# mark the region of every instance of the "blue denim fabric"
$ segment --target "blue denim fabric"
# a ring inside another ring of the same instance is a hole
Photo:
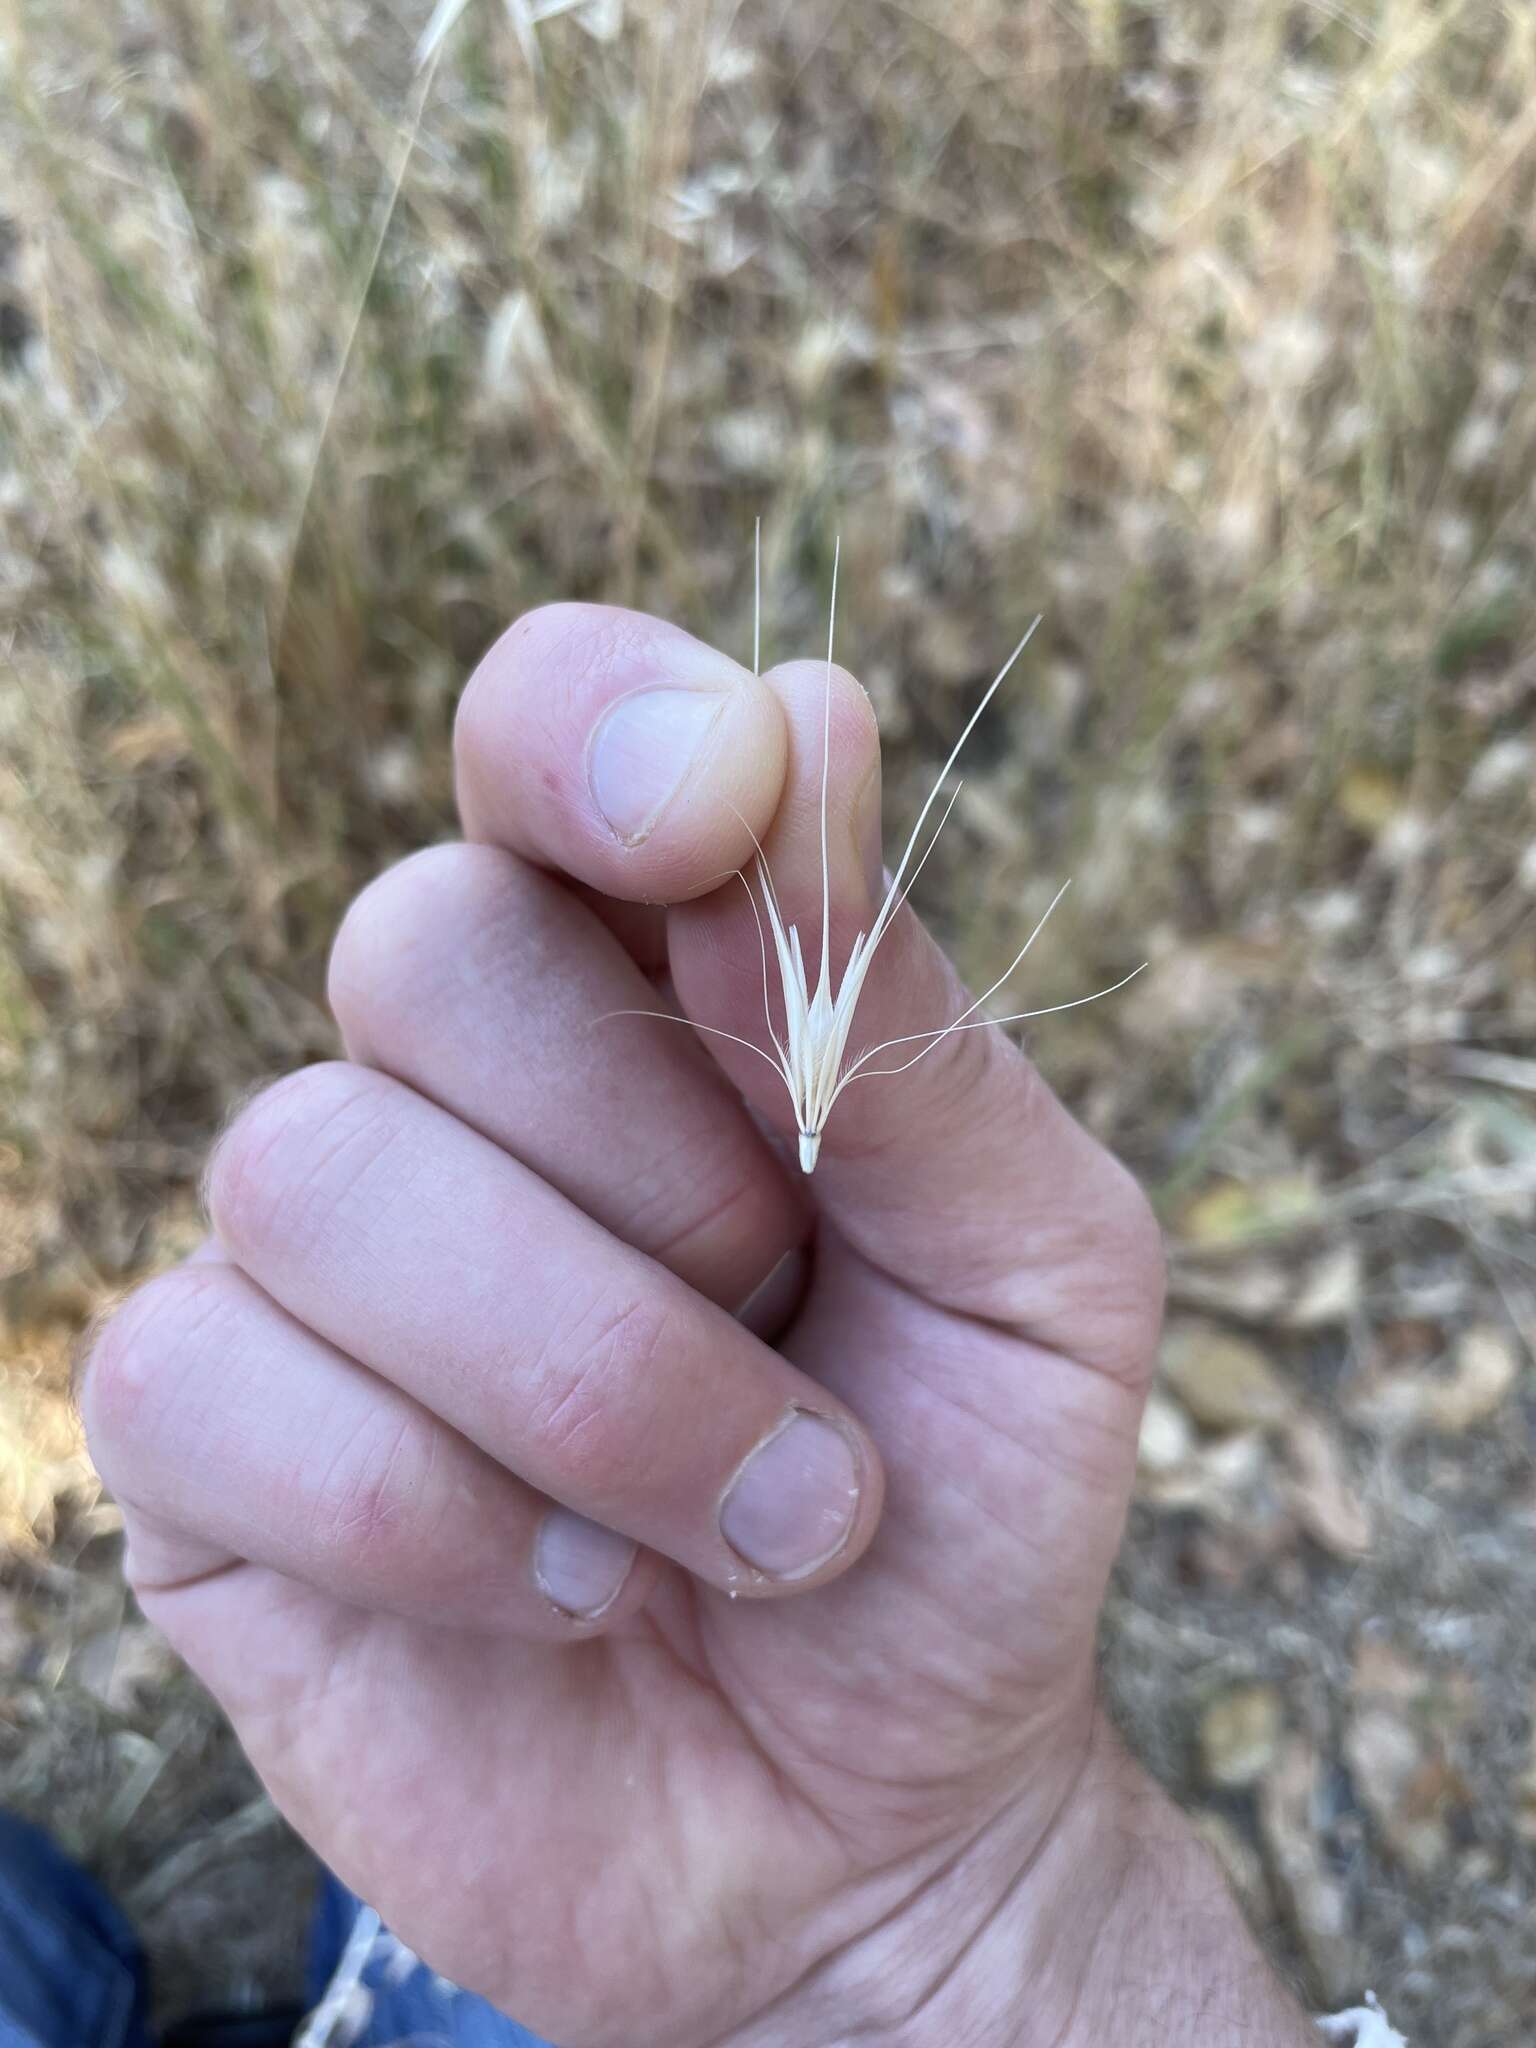
[[[147,2022],[147,1983],[143,1956],[127,1922],[93,1880],[59,1851],[41,1831],[0,1812],[0,2048],[154,2048]],[[478,1998],[445,1984],[386,1933],[381,1935],[362,1975],[367,2016],[362,2033],[351,2037],[351,2048],[550,2048]],[[341,1956],[360,1907],[357,1900],[327,1876],[316,1909],[310,1955],[310,1999],[317,2004]]]
[[[548,2043],[515,2023],[478,1997],[445,1983],[386,1933],[382,1934],[362,1974],[369,2015],[355,2048],[394,2048],[394,2044],[409,2044],[409,2048],[551,2048]],[[317,1906],[311,1942],[309,2001],[317,2004],[342,1954],[360,1908],[359,1901],[332,1877],[326,1876]]]
[[[142,1955],[127,1923],[99,1887],[35,1828],[0,1812],[0,2048],[152,2048],[146,2020],[146,1980]]]

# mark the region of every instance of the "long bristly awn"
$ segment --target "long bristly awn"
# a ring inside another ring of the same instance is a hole
[[[830,883],[828,845],[832,673],[840,542],[834,548],[826,667],[820,797],[821,923],[818,977],[811,991],[798,926],[785,923],[766,855],[754,839],[761,906],[744,869],[735,870],[753,910],[761,951],[765,1023],[773,1052],[737,1034],[664,1011],[622,1010],[612,1015],[657,1017],[742,1046],[772,1066],[789,1093],[797,1125],[800,1167],[807,1176],[815,1170],[826,1122],[843,1091],[856,1080],[893,1077],[908,1071],[956,1032],[1021,1022],[1077,1008],[1116,992],[1141,972],[1145,962],[1111,986],[1071,1001],[995,1018],[975,1015],[1012,977],[1068,890],[1064,882],[1006,970],[947,1025],[882,1040],[848,1059],[847,1050],[859,1000],[877,950],[926,863],[961,792],[956,784],[919,859],[912,860],[921,834],[970,735],[1042,621],[1037,615],[984,693],[957,740],[923,804],[868,932],[857,935],[834,991],[830,954]],[[754,561],[753,671],[761,673],[761,525],[758,521]],[[769,937],[782,991],[785,1020],[782,1038],[775,1030],[770,995]],[[893,1065],[874,1067],[869,1063],[894,1049],[918,1047]]]

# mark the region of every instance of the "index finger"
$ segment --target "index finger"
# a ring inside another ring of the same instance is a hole
[[[1162,1246],[1149,1210],[1130,1176],[1056,1098],[1022,1050],[995,1026],[967,1027],[980,1013],[942,950],[907,903],[893,918],[859,989],[853,1027],[838,1071],[856,1078],[831,1109],[810,1190],[822,1215],[870,1262],[936,1302],[1014,1329],[1140,1385],[1148,1370],[1160,1303]],[[856,935],[873,931],[887,886],[868,834],[877,819],[879,740],[872,708],[852,675],[820,660],[784,663],[765,677],[783,704],[791,735],[787,787],[762,849],[783,924],[799,921],[804,961],[816,976],[824,903],[830,911],[829,984],[840,990]],[[705,1044],[768,1121],[794,1143],[797,1122],[772,1063],[731,1040],[762,1047],[783,1001],[767,984],[785,978],[762,938],[769,911],[737,889],[680,906],[668,919],[670,969],[681,1006],[706,1034]]]
[[[750,671],[679,628],[637,612],[572,602],[540,608],[519,619],[485,655],[461,699],[455,734],[456,793],[466,837],[495,843],[621,901],[659,903],[684,901],[709,891],[752,857],[754,835],[766,835],[780,798],[788,761],[786,721],[778,695]]]
[[[635,614],[572,605],[529,615],[477,672],[460,723],[460,785],[467,826],[620,898],[669,901],[669,968],[683,1007],[714,1056],[764,1119],[794,1142],[785,1086],[769,1050],[772,1012],[760,915],[741,890],[718,889],[724,875],[753,861],[759,842],[771,863],[787,922],[799,921],[813,973],[824,904],[830,911],[832,985],[838,986],[855,933],[869,933],[879,896],[879,742],[871,707],[851,675],[824,662],[788,663],[760,679],[676,629]],[[1052,1096],[1017,1047],[995,1029],[964,1029],[935,1043],[937,1028],[972,1015],[953,969],[908,906],[893,919],[860,1001],[852,1056],[889,1047],[887,1079],[878,1059],[833,1109],[811,1194],[820,1209],[866,1257],[920,1292],[1141,1380],[1148,1366],[1161,1286],[1158,1235],[1129,1177]],[[673,791],[659,809],[641,774],[633,785],[653,804],[628,838],[605,822],[610,762],[625,756]],[[645,745],[627,722],[645,697],[712,693],[710,712],[664,702]],[[668,731],[669,720],[703,736],[692,755]],[[618,756],[602,751],[617,732]]]

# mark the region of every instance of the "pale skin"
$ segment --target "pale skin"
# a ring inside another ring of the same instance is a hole
[[[464,841],[410,859],[363,893],[338,934],[330,987],[346,1058],[282,1080],[236,1117],[209,1165],[209,1245],[132,1297],[99,1337],[81,1392],[95,1456],[125,1510],[130,1575],[146,1610],[216,1693],[284,1813],[405,1943],[564,2048],[829,2048],[845,2043],[1030,2048],[1182,2042],[1294,2048],[1317,2037],[1259,1956],[1191,1833],[1117,1747],[1095,1703],[1095,1624],[1125,1515],[1161,1307],[1161,1246],[1143,1197],[1000,1031],[958,1033],[903,1076],[850,1089],[829,1118],[813,1182],[798,1174],[792,1111],[774,1071],[742,1046],[616,1011],[654,1006],[663,970],[688,1016],[763,1043],[761,953],[737,870],[761,840],[786,909],[817,928],[824,664],[795,662],[759,676],[655,619],[560,605],[513,626],[468,686],[455,740]],[[881,893],[877,728],[857,683],[833,671],[828,832],[834,958]],[[860,1002],[859,1042],[932,1029],[966,1007],[953,972],[909,905],[893,923]]]

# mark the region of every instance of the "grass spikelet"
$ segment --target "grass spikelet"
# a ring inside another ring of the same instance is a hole
[[[832,672],[841,541],[835,544],[829,612],[820,804],[821,926],[817,979],[812,988],[797,923],[786,923],[766,855],[758,845],[755,866],[761,904],[744,871],[737,871],[753,907],[762,955],[765,1024],[773,1049],[771,1053],[736,1034],[660,1012],[619,1012],[660,1016],[746,1047],[772,1065],[787,1089],[796,1119],[799,1163],[806,1176],[815,1171],[826,1123],[842,1092],[856,1080],[893,1077],[908,1071],[956,1032],[1024,1021],[1089,1004],[1125,986],[1146,963],[1107,988],[1067,1002],[993,1018],[976,1015],[1014,974],[1067,891],[1064,883],[1005,971],[956,1018],[932,1029],[884,1039],[849,1058],[848,1049],[862,992],[877,952],[939,838],[959,796],[961,784],[949,796],[921,855],[913,861],[921,836],[968,739],[1042,622],[1036,615],[972,712],[926,797],[869,930],[858,934],[834,987],[830,951],[831,910],[828,841]],[[753,669],[761,672],[761,525],[758,521],[754,554]],[[783,1035],[775,1031],[770,993],[770,937],[784,1013]],[[888,1051],[918,1048],[886,1068],[869,1064]]]

